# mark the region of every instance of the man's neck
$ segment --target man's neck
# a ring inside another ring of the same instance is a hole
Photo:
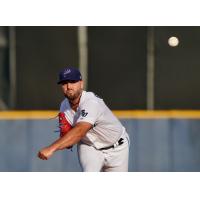
[[[76,111],[77,111],[78,105],[79,107],[80,100],[82,93],[78,96],[80,97],[77,97],[77,98],[73,100],[69,100],[70,105],[73,110]]]

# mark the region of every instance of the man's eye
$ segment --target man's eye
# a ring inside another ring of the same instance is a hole
[[[76,83],[77,81],[76,80],[72,80],[72,81],[69,82],[71,83]]]

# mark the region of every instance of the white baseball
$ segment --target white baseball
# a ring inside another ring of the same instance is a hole
[[[168,40],[168,44],[172,47],[174,47],[178,46],[179,42],[178,38],[173,36],[174,37],[170,37]]]

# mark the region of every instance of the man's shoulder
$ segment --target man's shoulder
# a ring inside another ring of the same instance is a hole
[[[66,109],[70,108],[69,102],[67,98],[66,98],[62,100],[60,104],[60,108],[61,108],[64,109],[62,108]]]
[[[102,109],[105,105],[102,99],[96,96],[95,93],[91,92],[84,92],[84,96],[82,97],[84,97],[81,102],[80,105],[80,109],[84,109],[86,108],[92,110],[90,109],[97,110]]]
[[[67,98],[66,98],[62,100],[60,104],[62,104],[60,105],[64,104],[68,102]]]
[[[94,102],[95,103],[99,103],[100,100],[103,100],[99,98],[94,92],[89,92],[91,91],[87,92],[85,90],[83,94],[84,96],[82,103],[84,103],[82,104],[88,103],[86,104]]]
[[[102,100],[102,98],[101,98],[96,94],[94,92],[88,91],[83,91],[83,93],[85,97],[86,100],[86,97],[89,101],[89,99],[99,101],[97,100]]]

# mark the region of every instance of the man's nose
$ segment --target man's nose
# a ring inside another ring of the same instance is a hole
[[[71,83],[67,83],[67,89],[71,89],[72,88],[72,84]]]

